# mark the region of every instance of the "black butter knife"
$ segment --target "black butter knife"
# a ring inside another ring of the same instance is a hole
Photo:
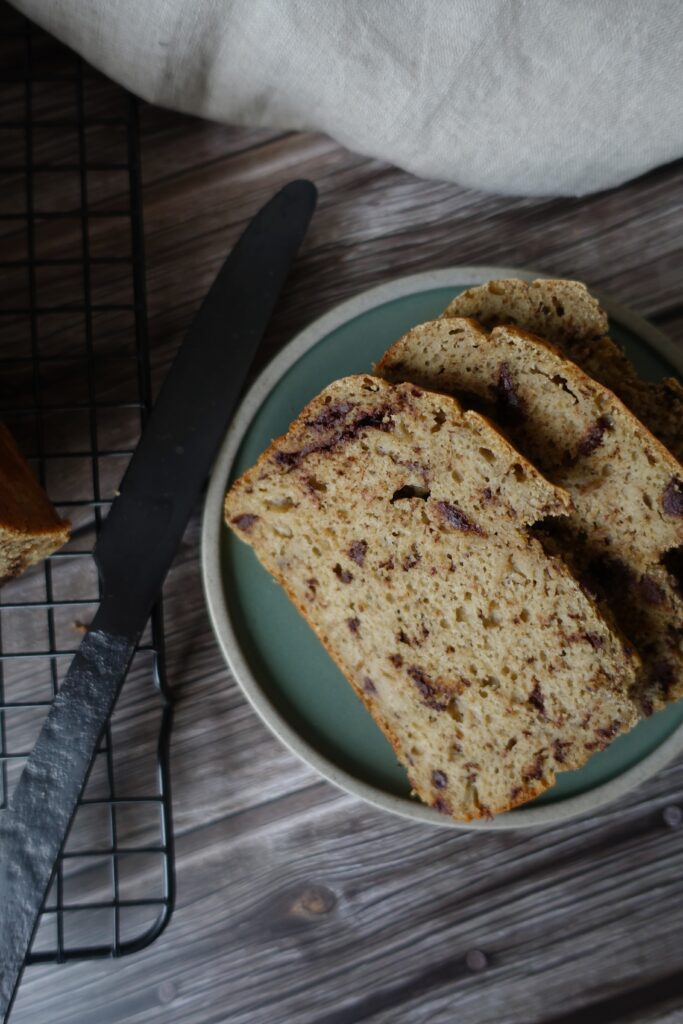
[[[71,823],[93,759],[135,649],[227,426],[284,280],[313,214],[317,193],[311,182],[297,180],[283,188],[253,219],[227,259],[198,312],[168,374],[96,545],[95,556],[102,583],[102,597],[97,613],[74,658],[6,810],[0,813],[0,1014],[7,1019],[56,862]]]

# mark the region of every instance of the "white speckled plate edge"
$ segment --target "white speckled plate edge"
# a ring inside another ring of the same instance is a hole
[[[251,421],[267,395],[288,369],[306,352],[334,329],[368,310],[402,296],[438,288],[472,285],[493,279],[517,277],[530,280],[553,276],[539,271],[523,271],[516,268],[474,265],[446,268],[403,277],[366,290],[322,315],[296,336],[262,371],[242,400],[217,457],[205,501],[201,539],[201,561],[205,595],[212,627],[228,666],[255,711],[284,745],[336,786],[374,806],[412,820],[444,827],[474,830],[512,830],[552,825],[596,811],[648,780],[683,750],[683,725],[635,765],[611,780],[585,792],[555,803],[518,808],[513,814],[502,814],[489,821],[453,822],[426,805],[384,792],[346,772],[315,750],[284,718],[265,695],[244,657],[229,613],[222,584],[220,551],[224,494],[233,462]],[[677,346],[643,318],[592,288],[612,320],[631,330],[683,374],[683,354]]]

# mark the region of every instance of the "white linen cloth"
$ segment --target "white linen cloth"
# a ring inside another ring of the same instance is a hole
[[[15,6],[84,56],[106,74],[152,102],[228,123],[323,131],[355,151],[385,159],[424,177],[448,180],[482,190],[525,195],[579,195],[611,187],[683,154],[683,3],[679,0],[13,0]]]

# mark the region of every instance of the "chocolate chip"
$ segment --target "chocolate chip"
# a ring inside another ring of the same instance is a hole
[[[231,524],[236,526],[239,529],[246,532],[250,530],[253,525],[259,518],[257,515],[245,513],[235,516],[230,520]]]
[[[683,480],[678,477],[673,477],[665,489],[662,499],[662,505],[665,512],[672,516],[679,517],[683,517]]]
[[[334,567],[333,571],[340,581],[347,584],[353,580],[353,576],[348,570],[342,569],[341,565],[338,562]]]
[[[532,706],[536,708],[543,717],[546,717],[544,699],[539,683],[537,682],[528,697],[528,701]]]
[[[392,665],[396,668],[400,668],[403,663],[403,659],[401,655],[397,653],[388,656],[388,659]]]
[[[584,635],[585,640],[597,651],[605,647],[605,638],[599,634],[592,632],[586,632]]]
[[[523,770],[522,775],[523,779],[526,781],[541,779],[543,775],[544,758],[542,753],[539,752],[536,756],[534,762]]]
[[[553,741],[552,748],[553,746],[553,754],[557,763],[565,763],[566,759],[566,750],[571,748],[571,743],[567,741],[563,741],[557,738]]]
[[[423,463],[416,460],[404,459],[400,459],[395,453],[389,453],[389,457],[393,464],[402,466],[414,473],[422,476],[425,482],[428,482],[429,472],[428,467]],[[413,496],[423,497],[422,492]],[[405,496],[410,496],[412,495],[402,495]]]
[[[385,569],[388,571],[394,570],[394,561],[392,557],[384,562],[379,564],[379,569]]]
[[[332,405],[327,406],[315,419],[306,421],[306,424],[315,430],[321,431],[330,428],[334,426],[344,419],[350,410],[354,407],[355,403],[350,403],[345,401]]]
[[[522,787],[514,787],[510,790],[509,797],[509,801],[515,801],[521,795],[523,791]]]
[[[349,557],[357,564],[362,567],[364,563],[368,547],[367,541],[363,540],[355,541],[350,545],[348,552]]]
[[[481,528],[468,518],[466,514],[455,505],[445,502],[437,502],[437,508],[445,521],[453,528],[463,532],[474,533],[483,535]]]
[[[418,550],[417,546],[414,542],[411,546],[411,551],[407,554],[403,560],[402,565],[403,570],[407,571],[413,568],[422,560]]]
[[[432,805],[439,813],[449,816],[453,814],[451,805],[442,796],[438,796],[434,801]]]
[[[395,423],[390,419],[385,418],[391,415],[392,410],[390,406],[384,406],[373,412],[367,413],[357,419],[351,426],[354,435],[363,429],[370,428],[378,429],[385,432],[390,432],[394,430]]]
[[[397,636],[398,641],[409,646],[412,646],[411,640],[405,632],[401,628]]]
[[[619,719],[614,719],[607,728],[600,727],[595,730],[597,736],[606,741],[611,740],[616,735],[620,728],[622,723]]]
[[[360,623],[360,619],[356,617],[352,618],[348,618],[346,621],[348,627],[352,634],[356,635],[359,633]]]
[[[644,574],[640,579],[639,584],[640,593],[646,602],[653,605],[660,605],[664,603],[665,599],[665,593],[654,578]]]
[[[308,444],[298,450],[289,452],[278,450],[273,457],[276,464],[290,471],[299,466],[305,457],[311,454],[332,451],[337,447],[352,440],[363,430],[373,428],[387,432],[394,431],[394,422],[389,418],[392,411],[391,405],[384,405],[378,409],[362,414],[355,420],[333,433],[329,437],[318,442]],[[315,420],[308,422],[312,428],[323,431],[326,427],[324,419],[329,414],[325,412]],[[336,425],[334,419],[340,408],[349,403],[341,403],[339,407],[333,407],[332,426]]]
[[[364,691],[369,694],[374,694],[377,692],[376,687],[374,683],[371,678],[365,676],[363,682]]]
[[[277,450],[274,456],[274,461],[279,465],[289,470],[290,470],[296,467],[305,453],[297,450],[289,452],[287,451]]]
[[[408,675],[415,684],[423,699],[423,703],[434,710],[442,711],[446,709],[447,704],[436,698],[443,697],[427,674],[417,666],[410,666],[407,670]]]
[[[440,789],[444,789],[447,785],[448,780],[446,775],[443,771],[439,770],[434,770],[432,773],[432,783],[435,788]]]
[[[577,451],[580,456],[588,456],[602,444],[604,436],[606,430],[611,429],[611,421],[605,416],[601,416],[588,430],[579,443]]]
[[[496,411],[499,422],[504,425],[515,425],[520,423],[524,418],[523,404],[513,385],[508,364],[504,362],[500,364],[496,386]]]

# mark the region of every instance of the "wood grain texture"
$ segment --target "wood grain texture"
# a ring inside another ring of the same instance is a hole
[[[524,1024],[596,1020],[670,1024],[683,1020],[683,829],[666,825],[665,808],[683,805],[683,764],[675,765],[595,818],[522,834],[490,835],[434,830],[379,813],[324,783],[269,735],[229,676],[207,622],[198,564],[199,505],[164,589],[168,669],[176,709],[172,757],[179,904],[169,928],[151,948],[121,961],[32,968],[26,974],[13,1017],[14,1024],[185,1024],[231,1022],[238,1024],[447,1024]],[[680,270],[683,245],[683,164],[662,168],[613,192],[576,200],[507,199],[416,179],[387,165],[352,154],[325,137],[228,128],[147,107],[143,111],[143,162],[150,336],[156,381],[160,380],[217,268],[249,218],[276,189],[295,176],[311,176],[320,190],[319,209],[268,333],[267,356],[341,299],[389,278],[457,263],[500,263],[579,277],[654,319],[676,339],[683,342]],[[133,691],[119,718],[129,753],[116,775],[123,787],[140,772],[141,740],[157,709]],[[95,863],[69,882],[92,897],[107,887]],[[100,339],[114,349],[125,343],[125,324],[104,320]],[[46,253],[67,250],[74,240],[53,225],[43,240]],[[120,91],[104,82],[99,101],[104,113],[120,101]],[[125,835],[133,845],[145,825],[131,818]],[[103,202],[116,202],[116,182],[103,182]],[[101,223],[96,240],[105,248],[114,224]],[[8,259],[20,242],[11,234],[0,242]],[[138,864],[133,883],[144,887],[146,866]]]

